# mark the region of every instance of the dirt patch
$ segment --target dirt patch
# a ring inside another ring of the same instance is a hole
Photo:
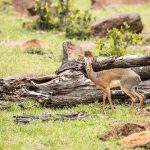
[[[119,145],[120,144],[124,146],[127,146],[133,148],[140,148],[138,147],[142,148],[140,147],[147,149],[147,150],[150,149],[150,133],[149,131],[145,131],[143,132],[135,133],[124,138],[119,141]]]
[[[41,48],[41,42],[37,39],[33,39],[29,40],[25,42],[21,45],[21,48],[25,49],[28,48],[33,47],[37,48]]]
[[[150,108],[148,108],[142,111],[143,112],[138,112],[137,115],[144,116],[150,116]]]
[[[140,120],[142,121],[138,120],[136,121],[132,121],[125,123],[110,130],[105,132],[99,136],[100,141],[101,140],[105,140],[104,141],[108,139],[110,137],[115,135],[120,136],[126,136],[131,135],[131,134],[140,132],[144,131],[148,128],[150,128],[150,121]]]
[[[39,47],[44,49],[48,49],[49,47],[50,46],[46,43],[42,42],[37,39],[31,39],[26,41],[24,40],[15,40],[17,41],[10,40],[6,40],[0,41],[0,46],[12,47],[19,46],[21,48],[36,47],[36,48]]]

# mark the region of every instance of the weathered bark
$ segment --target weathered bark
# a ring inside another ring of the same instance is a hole
[[[114,68],[131,68],[140,75],[141,79],[146,80],[146,79],[150,79],[150,56],[143,55],[139,56],[135,55],[129,55],[131,56],[117,57],[100,58],[94,61],[92,65],[95,72]],[[84,60],[75,60],[67,61],[67,57],[66,57],[64,57],[66,63],[62,63],[61,67],[56,71],[56,74],[60,74],[60,73],[65,71],[71,69],[83,72],[85,75],[86,73],[86,72],[84,68]],[[64,50],[64,52],[65,56],[67,56],[67,55]]]
[[[68,70],[63,72],[58,75],[53,75],[48,78],[48,77],[41,78],[37,79],[24,79],[20,80],[12,79],[1,79],[0,86],[0,92],[1,96],[0,100],[10,100],[15,101],[16,99],[23,100],[27,98],[31,98],[36,99],[44,106],[49,107],[55,107],[72,106],[80,104],[88,104],[93,102],[98,99],[102,101],[102,94],[103,94],[102,90],[100,90],[96,89],[94,84],[88,79],[86,77],[82,72],[73,70]],[[150,80],[142,81],[139,87],[139,90],[144,92],[147,99],[146,103],[149,103],[150,93]],[[123,99],[129,98],[120,90],[115,89],[117,90],[112,90],[112,98]],[[50,80],[46,80],[49,82],[45,82],[45,78]]]
[[[15,118],[15,122],[18,123],[24,123],[22,124],[30,123],[34,120],[40,120],[44,121],[55,120],[73,120],[78,119],[80,120],[84,118],[89,115],[89,113],[85,111],[80,111],[82,112],[76,112],[64,114],[52,114],[46,113],[31,115],[21,114],[23,115],[12,116]]]
[[[146,66],[150,65],[150,56],[144,55],[139,55],[141,56],[135,55],[128,55],[130,56],[116,57],[100,58],[99,58],[97,62],[94,62],[93,66],[95,70],[96,71],[100,71],[100,69],[102,70],[106,69],[115,68],[124,68],[135,67]]]
[[[64,58],[61,67],[57,70],[56,74],[50,75],[45,76],[37,78],[21,78],[17,79],[12,77],[0,79],[0,96],[1,94],[0,100],[10,100],[14,101],[18,99],[19,100],[24,100],[27,98],[31,98],[35,99],[44,106],[49,107],[55,107],[72,106],[80,104],[88,104],[93,102],[97,99],[101,101],[102,99],[103,91],[96,88],[94,84],[87,77],[84,67],[84,60],[68,60],[67,49],[65,45],[63,46]],[[119,67],[125,68],[130,67],[139,74],[143,81],[139,84],[139,90],[144,93],[146,98],[145,103],[150,104],[150,56],[127,56],[123,57],[118,58],[114,57],[104,58],[99,59],[93,63],[93,67],[96,72],[101,70]],[[122,92],[123,91],[116,89],[112,89],[112,99],[126,99],[129,97]]]
[[[130,56],[117,57],[111,56],[113,57],[106,57],[96,58],[98,59],[94,61],[92,65],[95,72],[96,71],[100,71],[108,69],[117,68],[133,68],[136,72],[140,74],[141,78],[146,79],[150,79],[150,56],[144,55],[139,55],[141,56],[135,55],[128,55]],[[81,50],[83,49],[69,42],[64,42],[63,45],[63,58],[62,65],[57,69],[56,74],[60,74],[60,73],[65,71],[66,70],[74,69],[73,70],[84,72],[82,73],[86,74],[84,67],[84,60],[69,60],[68,48],[69,50],[71,45],[71,49],[75,51]]]

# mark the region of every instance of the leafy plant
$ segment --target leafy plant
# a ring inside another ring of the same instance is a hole
[[[141,35],[139,34],[129,32],[130,26],[125,22],[121,28],[120,30],[116,28],[114,28],[110,30],[108,30],[108,34],[106,38],[100,38],[97,42],[96,46],[100,51],[99,50],[99,55],[110,56],[122,56],[126,54],[126,51],[129,46],[133,44],[137,44],[142,42]]]
[[[72,13],[72,8],[74,0],[58,0],[57,9],[58,9],[57,13],[58,12],[59,23],[63,25],[67,24],[66,23],[66,19],[70,14],[71,11]]]
[[[75,38],[81,40],[81,39],[85,39],[89,38],[91,34],[90,25],[93,20],[92,15],[88,12],[90,11],[85,11],[82,15],[79,10],[75,10],[71,16],[70,16],[68,20],[68,24],[66,28],[66,37],[67,37],[71,39]]]
[[[35,11],[37,12],[38,16],[37,20],[34,22],[33,22],[32,26],[33,24],[33,29],[39,29],[46,30],[50,29],[57,28],[58,24],[57,25],[57,21],[54,17],[53,12],[48,6],[48,3],[44,2],[46,3],[41,3],[41,1],[39,0],[35,0]]]
[[[94,19],[93,18],[91,14],[87,11],[86,11],[83,13],[81,13],[78,9],[74,9],[73,6],[74,0],[59,0],[56,2],[52,4],[54,5],[50,8],[49,8],[47,3],[43,4],[38,0],[35,0],[35,8],[38,15],[38,17],[36,21],[32,23],[32,28],[34,29],[51,30],[53,29],[61,31],[65,31],[66,38],[67,37],[73,39],[73,38],[80,39],[88,39],[91,33],[90,29],[90,25]]]

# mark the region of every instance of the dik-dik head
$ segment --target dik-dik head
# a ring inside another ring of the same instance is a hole
[[[91,71],[92,69],[92,65],[93,59],[90,57],[86,58],[85,59],[85,70],[87,71]]]

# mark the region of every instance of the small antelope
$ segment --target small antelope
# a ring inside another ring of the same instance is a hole
[[[122,91],[123,91],[130,97],[132,101],[131,105],[129,109],[129,112],[132,112],[131,111],[134,106],[135,100],[136,102],[136,97],[138,97],[140,101],[139,108],[140,111],[142,111],[142,107],[144,99],[144,96],[137,91],[137,88],[139,84],[141,81],[140,76],[129,68],[118,68],[106,70],[101,71],[97,72],[94,72],[92,66],[92,58],[87,58],[85,61],[85,68],[88,75],[88,76],[96,86],[97,88],[101,88],[104,90],[103,99],[103,111],[105,111],[105,103],[107,96],[112,110],[113,111],[114,111],[114,107],[113,106],[111,97],[111,93],[110,89],[116,87],[120,87]]]

